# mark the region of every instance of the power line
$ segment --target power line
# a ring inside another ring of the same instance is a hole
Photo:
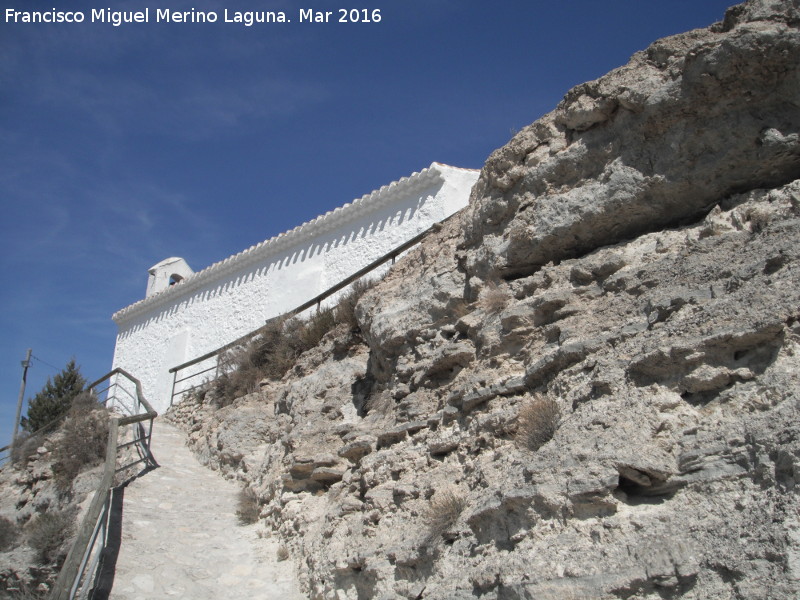
[[[55,366],[45,361],[34,355],[32,355],[32,359],[33,358],[39,362],[53,369],[57,372],[59,372],[62,370],[58,367],[55,367]]]

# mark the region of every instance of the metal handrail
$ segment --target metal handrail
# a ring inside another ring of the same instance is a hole
[[[420,242],[431,232],[440,230],[441,226],[456,215],[451,215],[442,221],[435,224],[346,278],[300,306],[268,321],[268,322],[279,319],[287,319],[315,306],[320,308],[323,301],[387,262],[391,260],[393,265],[399,255]],[[178,383],[191,379],[208,372],[219,368],[219,358],[217,364],[182,378],[178,379],[179,372],[192,366],[219,356],[220,354],[245,342],[258,332],[260,327],[214,350],[169,369],[168,372],[173,374],[173,379],[170,400],[171,407],[176,395],[184,394],[198,386],[194,386],[176,392],[175,388]]]
[[[116,399],[114,389],[121,387],[117,379],[121,376],[135,385],[136,397],[131,416],[111,416],[103,473],[91,503],[82,521],[76,537],[50,594],[49,600],[71,600],[76,597],[87,598],[91,592],[91,585],[106,542],[114,477],[117,472],[143,462],[151,466],[156,466],[150,447],[153,420],[158,414],[143,396],[140,381],[122,369],[117,368],[88,386],[87,390],[94,390],[98,385],[115,377],[114,382],[105,390],[108,394],[105,403]],[[117,469],[117,453],[119,448],[136,444],[140,459]],[[134,441],[119,445],[119,427],[134,424]],[[151,424],[146,432],[143,424],[146,420]]]

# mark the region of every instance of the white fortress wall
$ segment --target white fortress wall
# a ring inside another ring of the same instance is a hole
[[[173,376],[169,369],[220,347],[257,329],[267,320],[296,308],[465,206],[478,172],[433,163],[430,168],[394,183],[305,224],[186,277],[179,283],[155,293],[115,314],[118,332],[112,367],[125,369],[141,381],[145,396],[160,413],[170,405]],[[193,367],[198,371],[215,362],[211,361]]]

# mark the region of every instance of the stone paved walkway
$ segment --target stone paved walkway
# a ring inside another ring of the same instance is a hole
[[[258,538],[259,525],[240,526],[236,516],[238,486],[200,464],[184,444],[185,435],[174,427],[159,420],[155,425],[152,444],[153,453],[160,467],[134,480],[125,488],[122,515],[121,541],[110,598],[114,600],[149,600],[171,598],[198,600],[214,599],[245,600],[299,600],[303,598],[296,585],[291,561],[276,561],[278,543],[268,537]]]

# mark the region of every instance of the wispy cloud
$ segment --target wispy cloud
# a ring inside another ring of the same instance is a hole
[[[81,36],[66,28],[33,29],[17,28],[10,39],[0,45],[0,103],[11,98],[43,114],[58,114],[110,135],[123,135],[135,129],[140,135],[156,135],[189,140],[205,139],[245,131],[256,122],[268,122],[317,106],[329,97],[330,92],[319,82],[280,68],[279,64],[265,70],[262,57],[270,51],[270,38],[231,34],[230,26],[218,26],[213,30],[172,25],[174,33],[169,36],[158,35],[159,27],[153,23],[143,28],[82,24]],[[140,3],[126,2],[114,8],[119,9],[141,8]],[[220,11],[224,6],[221,2],[207,2],[208,6]],[[251,61],[258,70],[252,73],[246,66]]]
[[[128,133],[133,125],[139,135],[165,135],[192,140],[232,134],[255,120],[269,120],[283,117],[323,102],[328,93],[317,84],[278,78],[268,78],[255,81],[232,81],[226,86],[213,85],[203,79],[178,76],[168,83],[137,81],[118,73],[100,75],[86,70],[76,69],[44,72],[38,75],[34,87],[30,90],[32,103],[46,110],[69,112],[110,135]]]

